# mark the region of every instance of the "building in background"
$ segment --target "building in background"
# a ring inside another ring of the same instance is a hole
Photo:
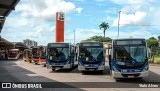
[[[38,46],[38,43],[35,41],[28,39],[24,40],[23,39],[24,44],[28,47],[34,46]]]

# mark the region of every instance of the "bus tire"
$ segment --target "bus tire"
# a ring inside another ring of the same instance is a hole
[[[81,70],[82,74],[86,74],[86,71],[82,71]]]
[[[44,67],[46,67],[46,64],[44,64]]]
[[[103,70],[98,71],[102,74],[103,74]]]
[[[55,68],[52,67],[52,71],[55,71]]]
[[[38,65],[37,61],[35,64],[36,65]]]
[[[31,63],[31,60],[28,61]]]
[[[74,64],[72,64],[72,68],[74,68]]]
[[[144,78],[140,77],[135,79],[139,80],[142,80]]]

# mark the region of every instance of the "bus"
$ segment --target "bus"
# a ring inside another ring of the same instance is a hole
[[[8,52],[8,59],[19,59],[19,55],[20,57],[19,53],[19,49],[9,49]]]
[[[34,61],[35,64],[39,64],[38,63],[40,59],[40,48],[37,46],[31,47],[32,49],[32,57],[30,62]]]
[[[24,52],[24,61],[27,62],[31,62],[32,58],[32,49],[25,49]]]
[[[37,64],[41,64],[45,66],[46,66],[46,47],[44,46],[40,46],[39,49],[40,54],[39,55],[39,61],[38,59]]]
[[[103,72],[105,68],[105,52],[104,47],[102,42],[83,42],[79,44],[78,49],[78,70],[82,72],[83,73],[87,71],[99,71],[103,73]]]
[[[131,39],[127,38],[129,39],[118,39],[112,40],[112,44],[111,53],[109,60],[109,64],[110,72],[111,76],[116,79],[121,78],[140,78],[147,77],[148,75],[149,66],[148,61],[147,45],[145,39],[139,39],[137,38]]]
[[[74,65],[75,61],[74,63],[75,59],[74,61],[75,57],[75,46],[73,46],[68,43],[48,43],[47,48],[47,53],[46,64],[47,68],[52,68],[53,71],[56,71],[62,69],[69,69],[73,68],[75,64]]]
[[[7,58],[5,58],[6,56],[6,51],[2,49],[0,49],[0,60],[4,59],[3,60]]]

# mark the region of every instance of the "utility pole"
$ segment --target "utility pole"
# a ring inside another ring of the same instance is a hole
[[[120,15],[121,11],[118,11],[119,18],[118,19],[118,31],[117,40],[119,37],[119,27],[120,23],[119,25],[120,21]]]

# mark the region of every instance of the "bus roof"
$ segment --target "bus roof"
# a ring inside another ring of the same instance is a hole
[[[118,41],[123,40],[146,40],[143,38],[122,38],[120,39],[113,39],[113,41],[117,41],[120,40]]]
[[[113,45],[146,45],[146,43],[145,39],[141,38],[128,38],[124,39],[114,39],[112,42]]]
[[[79,43],[79,46],[103,46],[103,43],[101,42],[83,42]]]
[[[59,43],[53,42],[55,43],[47,43],[50,44],[70,44],[70,43],[58,42]]]
[[[47,47],[69,47],[70,43],[48,43]]]
[[[19,51],[19,49],[10,49],[7,51]]]

